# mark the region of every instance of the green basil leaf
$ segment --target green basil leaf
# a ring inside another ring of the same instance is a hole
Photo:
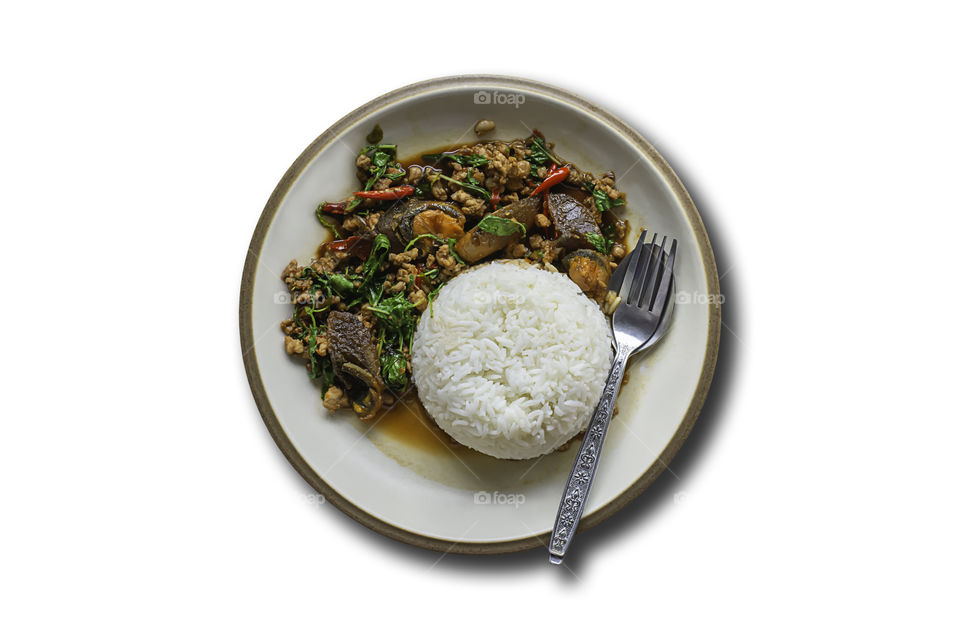
[[[324,201],[319,204],[316,210],[316,214],[320,223],[331,231],[335,239],[341,239],[341,236],[337,229],[336,224],[330,219],[323,215],[322,209],[326,202]]]
[[[531,155],[526,158],[532,167],[536,167],[547,166],[552,163],[562,164],[548,149],[545,142],[542,138],[535,136],[530,139],[528,145],[531,150]]]
[[[376,124],[372,131],[366,136],[366,141],[372,145],[375,145],[381,142],[383,138],[383,131],[380,125]]]
[[[514,219],[501,217],[493,215],[487,215],[478,223],[477,227],[482,230],[493,235],[500,236],[510,236],[519,233],[522,235],[526,234],[526,226]]]
[[[358,157],[365,155],[371,159],[371,164],[368,170],[369,176],[364,184],[364,190],[370,190],[379,179],[383,177],[388,167],[402,168],[395,160],[398,147],[394,144],[373,144],[363,148],[358,155]],[[391,177],[398,178],[404,174],[401,173]],[[348,206],[347,210],[351,211],[356,205],[352,207]]]
[[[382,151],[388,153],[392,157],[396,157],[397,145],[393,144],[372,144],[362,148],[358,155],[370,155],[371,152]]]
[[[331,273],[326,275],[334,290],[344,296],[352,295],[355,291],[353,282],[344,275],[336,273]]]
[[[597,207],[599,211],[606,211],[613,207],[624,206],[626,201],[620,198],[615,199],[611,199],[607,193],[601,189],[594,187],[592,191]]]
[[[488,200],[493,196],[489,191],[482,187],[478,181],[471,176],[465,181],[456,180],[443,174],[436,174],[438,178],[441,178],[459,186],[465,190],[470,191]]]
[[[379,167],[385,167],[392,158],[392,156],[386,152],[380,150],[376,150],[371,158],[373,166]]]
[[[425,154],[420,157],[427,163],[435,164],[447,160],[458,163],[464,166],[477,167],[483,166],[489,163],[489,159],[478,154],[460,154],[446,152],[434,154]]]
[[[382,234],[378,234],[373,240],[371,250],[369,255],[364,263],[363,270],[363,283],[366,284],[389,254],[390,242],[386,235]]]
[[[414,192],[417,197],[423,198],[427,198],[431,197],[432,193],[431,188],[431,184],[426,180],[421,179],[416,185],[414,189]]]
[[[430,238],[440,243],[444,242],[438,236],[428,233],[418,235],[414,238],[405,246],[404,251],[408,251],[419,240],[423,238]]]
[[[379,320],[379,324],[386,333],[391,342],[398,341],[397,350],[402,352],[404,343],[409,344],[415,331],[418,314],[416,314],[416,306],[407,300],[405,293],[401,291],[388,298],[380,300],[378,304],[367,307]]]
[[[597,233],[587,233],[584,237],[588,240],[599,253],[608,254],[613,243],[602,235]]]
[[[449,249],[450,254],[454,257],[457,262],[462,265],[465,265],[466,263],[459,255],[455,250],[454,247],[456,243],[456,239],[452,238],[448,238],[447,242]]]
[[[383,350],[380,356],[381,374],[384,381],[388,387],[398,391],[404,391],[408,383],[408,378],[406,370],[407,366],[406,358],[399,352],[391,348]]]

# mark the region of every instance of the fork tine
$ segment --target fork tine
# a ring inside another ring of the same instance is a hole
[[[654,233],[651,243],[650,249],[646,253],[646,257],[643,262],[643,268],[637,275],[637,277],[633,280],[629,295],[626,301],[628,305],[636,306],[645,286],[653,252],[658,235]]]
[[[658,283],[662,277],[663,255],[667,236],[662,236],[660,245],[655,244],[651,246],[652,255],[651,260],[651,270],[647,275],[643,294],[639,302],[639,306],[643,309],[650,309],[658,287]]]
[[[657,292],[652,311],[656,315],[662,314],[667,298],[673,285],[673,272],[677,248],[677,240],[673,239],[662,277]]]
[[[639,239],[634,249],[628,256],[628,262],[624,270],[622,280],[618,289],[618,294],[624,301],[637,274],[639,260],[642,253],[642,249],[646,234],[646,229],[641,234]]]

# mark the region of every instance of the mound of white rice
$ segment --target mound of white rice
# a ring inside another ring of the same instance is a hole
[[[504,261],[487,264],[464,272],[447,283],[433,302],[432,310],[422,314],[412,345],[412,369],[421,402],[439,426],[462,444],[497,458],[528,459],[554,450],[586,427],[601,393],[612,360],[610,324],[596,303],[587,298],[567,276],[542,270],[522,262]]]

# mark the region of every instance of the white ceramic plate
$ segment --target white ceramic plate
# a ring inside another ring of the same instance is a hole
[[[709,387],[718,348],[720,320],[716,265],[701,219],[681,182],[659,154],[633,129],[609,113],[566,91],[531,81],[505,77],[469,76],[432,80],[405,87],[364,105],[332,126],[303,152],[283,177],[266,206],[254,234],[243,276],[240,310],[241,341],[247,374],[261,414],[279,447],[302,476],[330,502],[360,522],[385,535],[426,548],[467,553],[499,553],[546,545],[576,446],[532,461],[499,461],[475,453],[397,437],[385,424],[361,424],[344,412],[331,417],[300,362],[285,355],[279,323],[292,312],[279,274],[292,257],[307,263],[327,234],[313,214],[318,202],[339,197],[356,188],[353,160],[374,124],[381,124],[385,141],[397,143],[401,159],[423,150],[476,141],[473,124],[482,117],[496,121],[496,139],[527,137],[533,127],[543,131],[564,158],[593,173],[615,169],[619,188],[627,194],[632,245],[641,226],[678,239],[677,304],[671,331],[649,356],[633,361],[604,449],[602,460],[580,526],[593,526],[641,493],[666,466],[690,431]]]

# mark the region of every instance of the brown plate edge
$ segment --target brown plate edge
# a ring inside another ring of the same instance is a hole
[[[434,538],[402,529],[376,518],[340,495],[322,480],[295,448],[280,424],[265,392],[254,349],[255,341],[252,326],[252,297],[260,248],[281,202],[294,181],[319,152],[353,122],[400,99],[428,90],[465,84],[487,83],[529,89],[569,101],[606,121],[635,143],[664,176],[687,217],[697,238],[711,299],[719,295],[719,278],[713,251],[702,220],[689,194],[674,171],[653,146],[631,127],[613,114],[566,90],[536,81],[507,76],[489,75],[465,75],[431,79],[408,85],[385,94],[356,109],[335,123],[308,146],[285,173],[265,205],[250,243],[244,266],[240,289],[239,322],[242,355],[247,378],[258,409],[272,437],[286,458],[307,483],[331,503],[350,517],[376,532],[407,544],[443,553],[486,554],[511,553],[548,545],[549,534],[488,543],[466,543]],[[578,531],[585,530],[604,521],[646,490],[669,464],[689,435],[704,404],[712,379],[718,355],[721,329],[720,305],[713,303],[710,307],[707,344],[700,376],[694,395],[681,423],[654,465],[621,494],[581,521]]]

